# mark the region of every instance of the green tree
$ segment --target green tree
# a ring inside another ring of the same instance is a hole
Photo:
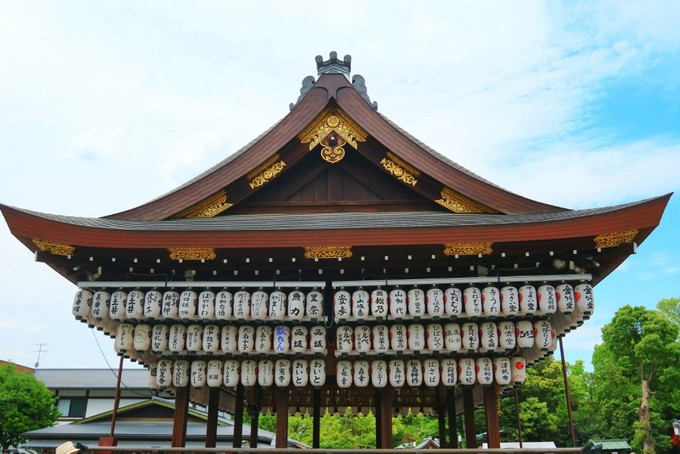
[[[12,446],[16,446],[23,441],[21,433],[32,430],[52,426],[57,419],[59,415],[55,405],[55,399],[45,385],[29,373],[19,372],[11,365],[0,366],[0,447],[2,452]]]
[[[663,313],[669,321],[671,321],[676,327],[680,328],[680,298],[668,298],[660,300],[657,304],[657,309]]]
[[[677,326],[658,310],[649,310],[641,306],[633,307],[626,305],[618,310],[611,322],[602,329],[603,341],[600,352],[602,363],[613,373],[619,373],[631,381],[636,383],[639,394],[638,418],[636,422],[633,444],[636,449],[641,449],[646,454],[655,452],[655,440],[652,428],[653,416],[651,411],[652,393],[658,387],[660,378],[665,376],[668,369],[676,366],[680,355]]]

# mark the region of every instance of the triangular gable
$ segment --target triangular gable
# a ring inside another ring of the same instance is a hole
[[[117,421],[146,419],[161,420],[173,420],[175,409],[175,402],[157,398],[153,398],[122,407],[117,410],[116,417]],[[113,414],[113,410],[108,411],[75,421],[73,424],[83,424],[106,421],[110,421]],[[203,422],[207,421],[207,413],[189,409],[189,421],[199,421]],[[219,426],[228,424],[223,421],[218,421]]]

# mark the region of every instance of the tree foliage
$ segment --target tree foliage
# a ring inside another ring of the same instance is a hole
[[[29,373],[19,372],[11,365],[0,366],[0,446],[2,452],[12,446],[16,446],[23,441],[21,435],[24,432],[50,426],[54,424],[59,415],[55,405],[55,400],[51,393],[44,384]]]

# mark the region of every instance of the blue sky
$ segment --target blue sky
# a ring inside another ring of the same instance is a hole
[[[486,179],[526,197],[570,208],[586,208],[625,203],[677,191],[680,179],[680,1],[619,2],[351,1],[331,10],[305,1],[55,2],[0,1],[0,125],[0,202],[42,212],[97,217],[134,207],[172,189],[230,155],[288,113],[288,104],[296,100],[303,77],[316,74],[315,55],[351,54],[353,73],[363,75],[379,111],[434,149]],[[117,367],[111,340],[91,331],[71,318],[70,307],[75,288],[32,257],[0,221],[0,358],[33,366],[42,347],[41,367]],[[659,227],[630,259],[596,288],[596,315],[564,340],[567,360],[589,360],[601,328],[623,304],[654,306],[661,298],[680,297],[680,248],[679,244],[680,204],[674,195]]]

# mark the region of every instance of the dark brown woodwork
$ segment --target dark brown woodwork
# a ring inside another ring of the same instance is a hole
[[[381,443],[380,448],[387,449],[393,449],[392,436],[392,410],[393,406],[392,391],[390,385],[378,390],[380,397],[380,439]]]
[[[316,449],[320,448],[320,432],[321,406],[321,390],[316,387],[313,391],[313,411],[312,444],[312,448]]]
[[[288,433],[289,401],[289,392],[287,388],[276,388],[276,439],[275,443],[277,448],[287,448]]]
[[[234,416],[233,439],[233,448],[241,448],[243,440],[243,415],[245,403],[244,402],[244,386],[239,383],[236,387],[235,409]]]
[[[484,404],[486,422],[487,436],[487,447],[493,449],[500,448],[500,432],[498,410],[498,394],[497,385],[494,384],[483,388]]]
[[[219,412],[220,388],[210,388],[209,393],[208,413],[207,418],[205,448],[212,448],[216,447],[217,436],[218,416]]]
[[[444,405],[439,405],[437,409],[438,427],[438,433],[440,448],[449,448],[446,438],[446,410]]]
[[[185,446],[188,417],[188,412],[190,397],[190,390],[188,385],[183,387],[177,387],[175,393],[175,410],[173,423],[172,440],[172,448],[180,448]]]
[[[477,448],[476,436],[475,413],[475,408],[472,387],[464,387],[462,392],[463,400],[464,422],[466,445],[467,449]]]
[[[455,389],[447,389],[446,394],[446,408],[448,415],[448,441],[447,448],[458,448],[458,437],[456,417],[455,404]]]

